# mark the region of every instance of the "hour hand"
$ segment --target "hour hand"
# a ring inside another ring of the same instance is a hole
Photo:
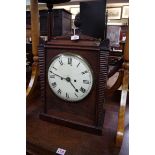
[[[53,73],[56,77],[57,76],[61,78],[61,80],[65,79],[67,79],[59,75],[54,73],[51,71],[49,72]]]
[[[71,81],[70,82],[71,86],[72,85],[76,92],[78,92],[78,88],[77,90]]]

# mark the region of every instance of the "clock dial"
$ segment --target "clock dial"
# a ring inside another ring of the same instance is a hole
[[[55,57],[54,58],[50,64],[48,70],[48,82],[51,89],[54,93],[56,95],[60,98],[64,100],[75,102],[73,101],[79,101],[83,99],[88,95],[92,88],[93,82],[93,76],[92,71],[89,64],[88,64],[86,60],[79,56],[78,55],[66,53],[67,54],[62,54],[58,55]]]

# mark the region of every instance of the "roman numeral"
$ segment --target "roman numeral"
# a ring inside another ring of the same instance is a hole
[[[61,94],[62,91],[60,89],[56,92],[59,94]]]
[[[69,94],[67,93],[66,93],[66,98],[70,99],[69,98]]]
[[[55,75],[50,75],[50,78],[55,78]]]
[[[62,60],[59,60],[59,62],[62,66],[63,64]]]
[[[84,93],[87,91],[82,87],[81,86],[80,90],[83,94]]]
[[[77,67],[81,64],[79,63],[78,63]]]
[[[56,71],[58,69],[54,67],[53,67]]]
[[[85,84],[89,84],[89,81],[87,80],[83,80],[84,85]]]
[[[78,98],[78,95],[75,93],[74,93],[77,98]]]
[[[53,89],[54,88],[57,86],[56,82],[53,82],[52,85]]]
[[[86,71],[82,72],[82,75],[88,73],[87,69]]]
[[[68,64],[72,66],[72,58],[69,57],[68,60]]]

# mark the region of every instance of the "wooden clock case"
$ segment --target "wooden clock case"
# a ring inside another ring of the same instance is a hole
[[[41,91],[42,101],[44,104],[44,111],[40,115],[40,119],[47,121],[72,128],[92,133],[102,135],[102,130],[104,118],[104,111],[103,107],[105,98],[105,92],[107,76],[108,65],[108,56],[109,50],[108,46],[109,42],[107,40],[100,42],[92,37],[84,36],[80,36],[80,39],[78,40],[71,41],[70,36],[62,37],[54,37],[43,45],[40,46],[39,51],[39,63],[40,71]],[[47,71],[52,58],[61,53],[71,53],[79,55],[85,59],[90,65],[93,71],[94,80],[93,83],[93,87],[91,91],[86,98],[80,101],[76,102],[68,102],[61,99],[56,96],[51,90],[48,83],[47,76]]]

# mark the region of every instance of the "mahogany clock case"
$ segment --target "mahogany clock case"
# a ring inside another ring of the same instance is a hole
[[[71,41],[69,37],[56,37],[47,42],[44,46],[40,47],[39,53],[40,75],[41,86],[42,94],[42,98],[44,105],[44,112],[40,116],[41,119],[55,123],[73,128],[78,129],[97,134],[102,134],[102,128],[104,117],[104,111],[103,107],[104,101],[104,92],[106,84],[107,70],[108,50],[107,45],[102,47],[104,47],[104,51],[101,50],[100,42],[94,39],[87,37],[80,37],[80,40],[76,41]],[[71,102],[63,100],[59,98],[52,92],[50,87],[48,83],[47,73],[49,65],[52,59],[58,55],[65,53],[70,53],[81,56],[82,58],[86,59],[90,66],[93,71],[93,75],[94,79],[92,89],[88,96],[82,100],[77,102]]]

